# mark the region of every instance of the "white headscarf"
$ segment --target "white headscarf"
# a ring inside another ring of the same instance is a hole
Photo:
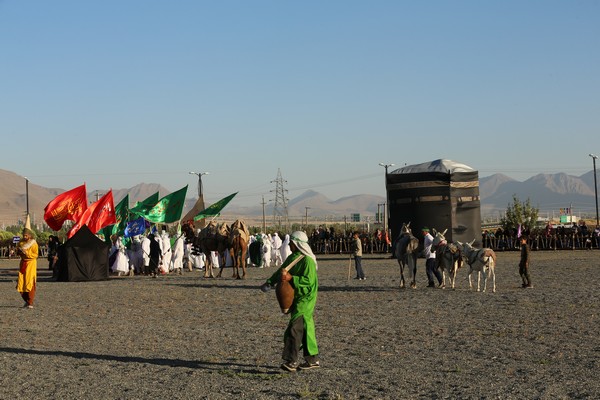
[[[318,267],[316,257],[313,252],[308,242],[308,236],[302,231],[294,231],[290,236],[290,241],[295,244],[299,251],[304,255],[310,257],[315,261],[315,265],[318,270]]]

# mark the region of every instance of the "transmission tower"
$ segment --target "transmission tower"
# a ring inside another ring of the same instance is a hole
[[[289,225],[287,205],[287,200],[286,195],[287,191],[284,187],[284,184],[287,183],[282,177],[280,169],[278,168],[277,178],[270,183],[276,183],[275,196],[275,203],[273,209],[273,224],[281,227],[282,223],[287,231]]]

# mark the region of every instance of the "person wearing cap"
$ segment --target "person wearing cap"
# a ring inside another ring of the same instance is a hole
[[[436,262],[436,255],[435,251],[432,251],[433,238],[429,231],[428,227],[423,227],[422,231],[424,239],[424,248],[423,252],[426,259],[426,272],[428,280],[428,287],[435,287],[434,276],[437,280],[440,287],[442,287],[442,282],[443,278],[439,270],[438,266]]]
[[[282,265],[260,288],[264,291],[281,281],[289,281],[294,290],[294,297],[290,312],[290,320],[284,334],[284,346],[282,357],[284,362],[280,367],[287,371],[306,370],[320,367],[318,356],[319,352],[315,332],[315,324],[313,316],[316,303],[318,290],[317,263],[316,258],[308,242],[308,236],[303,231],[295,231],[290,236],[290,245],[291,254]],[[300,349],[302,349],[305,362],[300,365],[298,358]],[[288,266],[292,267],[286,270]]]
[[[18,246],[18,254],[21,258],[16,289],[21,295],[25,302],[24,307],[32,309],[36,291],[37,271],[38,245],[34,238],[34,234],[30,227],[27,224],[23,231],[23,237]]]

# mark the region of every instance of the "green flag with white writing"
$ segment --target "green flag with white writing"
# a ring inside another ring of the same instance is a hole
[[[220,200],[213,204],[209,207],[201,211],[194,217],[194,222],[204,218],[211,217],[215,217],[219,216],[221,211],[230,201],[238,192],[236,192]]]
[[[140,215],[145,219],[153,223],[172,223],[180,220],[184,205],[188,186],[186,185],[185,187],[162,198],[151,209]]]

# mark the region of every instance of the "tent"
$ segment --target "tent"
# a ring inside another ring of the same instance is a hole
[[[109,269],[108,256],[110,245],[94,235],[86,225],[83,225],[71,238],[58,248],[58,259],[57,264],[58,272],[57,279],[60,281],[68,281],[73,282],[105,280],[109,278]]]
[[[206,225],[206,221],[204,218],[194,222],[194,217],[206,208],[204,204],[203,196],[199,196],[199,197],[192,209],[188,211],[185,216],[181,219],[182,223],[192,220],[195,228],[204,228]]]
[[[386,174],[386,188],[389,207],[388,216],[393,240],[398,237],[403,223],[409,223],[414,235],[422,239],[421,231],[423,227],[434,228],[439,231],[447,230],[445,237],[449,241],[471,241],[475,239],[481,240],[481,222],[478,171],[466,165],[451,160],[440,159],[429,162],[403,167]]]

